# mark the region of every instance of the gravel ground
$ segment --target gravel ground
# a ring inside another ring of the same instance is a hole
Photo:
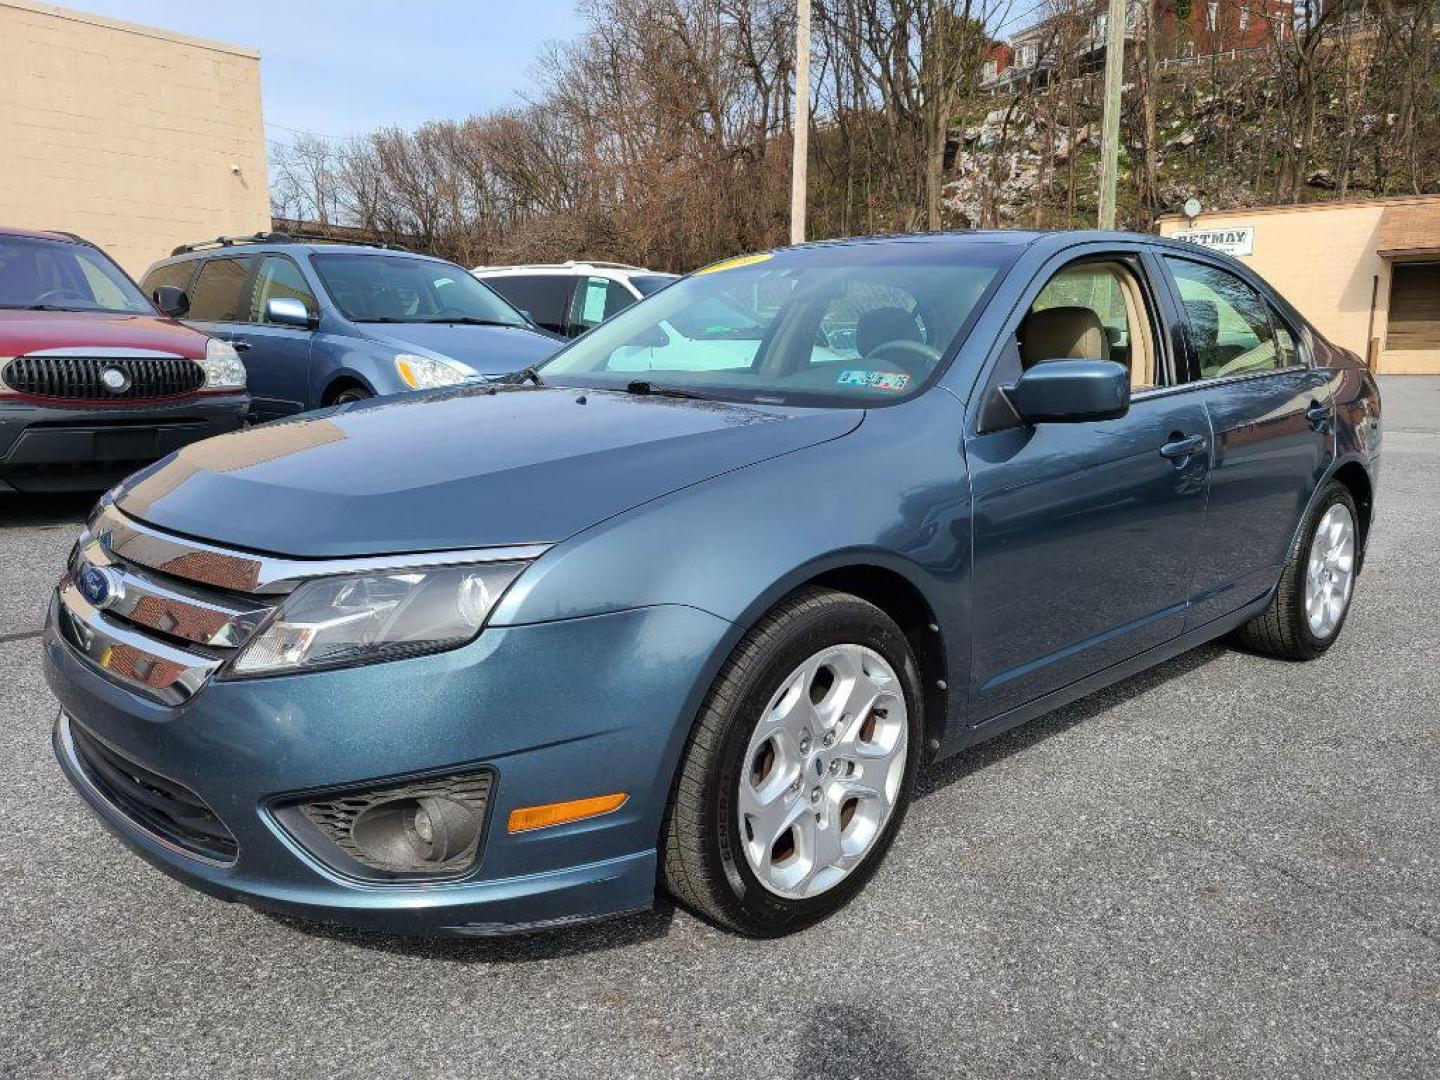
[[[544,936],[488,942],[421,942],[314,929],[211,900],[178,885],[126,853],[67,790],[51,759],[47,735],[54,707],[38,673],[33,637],[0,641],[0,1075],[25,1076],[496,1075],[506,1077],[997,1077],[1040,1076],[1415,1077],[1440,1075],[1440,671],[1440,633],[1433,612],[1440,557],[1440,380],[1388,380],[1385,462],[1377,532],[1345,636],[1321,662],[1292,666],[1209,645],[931,770],[888,863],[858,902],[825,925],[777,943],[740,941],[675,910]],[[9,597],[0,636],[30,631],[84,505],[63,503],[11,513],[0,535],[0,586]]]

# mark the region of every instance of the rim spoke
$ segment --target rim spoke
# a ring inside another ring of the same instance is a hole
[[[1317,526],[1310,549],[1303,597],[1306,617],[1312,632],[1320,638],[1332,635],[1344,615],[1350,596],[1355,566],[1355,534],[1353,518],[1346,507],[1337,503],[1329,508]]]
[[[738,792],[737,806],[743,853],[765,888],[788,897],[814,896],[829,890],[863,860],[882,831],[893,807],[890,775],[908,752],[908,720],[899,678],[880,654],[859,645],[838,645],[817,652],[791,672],[775,692],[752,733]]]

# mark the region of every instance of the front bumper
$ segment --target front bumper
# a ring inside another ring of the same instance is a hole
[[[656,846],[676,761],[731,624],[690,607],[662,606],[552,623],[489,628],[472,644],[453,652],[353,669],[232,682],[213,681],[182,705],[171,708],[140,697],[102,675],[55,632],[53,607],[43,643],[46,678],[62,705],[54,741],[63,772],[106,824],[140,855],[170,875],[213,895],[277,912],[388,932],[481,935],[555,925],[642,909],[652,904],[656,878]],[[341,875],[304,847],[280,825],[274,810],[300,794],[481,768],[495,771],[485,834],[475,867],[454,880],[412,883],[361,881]],[[152,833],[93,785],[67,742],[69,723],[141,766],[198,794],[235,837],[239,852],[228,866],[197,858]],[[630,795],[623,807],[603,817],[512,835],[505,828],[511,809],[619,791]]]
[[[242,393],[199,395],[177,402],[124,407],[50,404],[11,398],[0,399],[0,489],[30,492],[102,490],[132,472],[194,441],[240,429],[249,410],[249,396]]]

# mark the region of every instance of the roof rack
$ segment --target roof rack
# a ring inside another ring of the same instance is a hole
[[[288,242],[294,239],[289,233],[257,231],[253,234],[241,236],[220,236],[210,240],[178,245],[172,251],[172,257],[208,248],[225,247],[246,243]]]
[[[516,270],[560,270],[584,267],[630,271],[644,273],[663,273],[659,271],[652,271],[640,266],[611,261],[584,259],[572,260],[556,263],[531,263],[481,266],[474,269],[487,271]]]
[[[397,244],[363,241],[337,237],[304,235],[282,231],[261,231],[253,234],[240,236],[222,236],[209,240],[179,245],[171,251],[172,257],[206,249],[256,243],[330,243],[379,248],[410,253],[409,249]]]

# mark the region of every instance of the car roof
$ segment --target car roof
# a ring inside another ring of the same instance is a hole
[[[351,254],[421,259],[451,265],[459,265],[440,257],[391,247],[380,247],[372,245],[298,241],[262,241],[208,246],[171,255],[156,261],[156,265],[193,260],[210,257],[232,257],[237,255],[292,254],[299,252],[318,254]]]
[[[63,243],[82,244],[86,246],[92,246],[89,242],[75,234],[61,231],[36,230],[5,226],[0,226],[0,236],[6,236],[53,241]]]

